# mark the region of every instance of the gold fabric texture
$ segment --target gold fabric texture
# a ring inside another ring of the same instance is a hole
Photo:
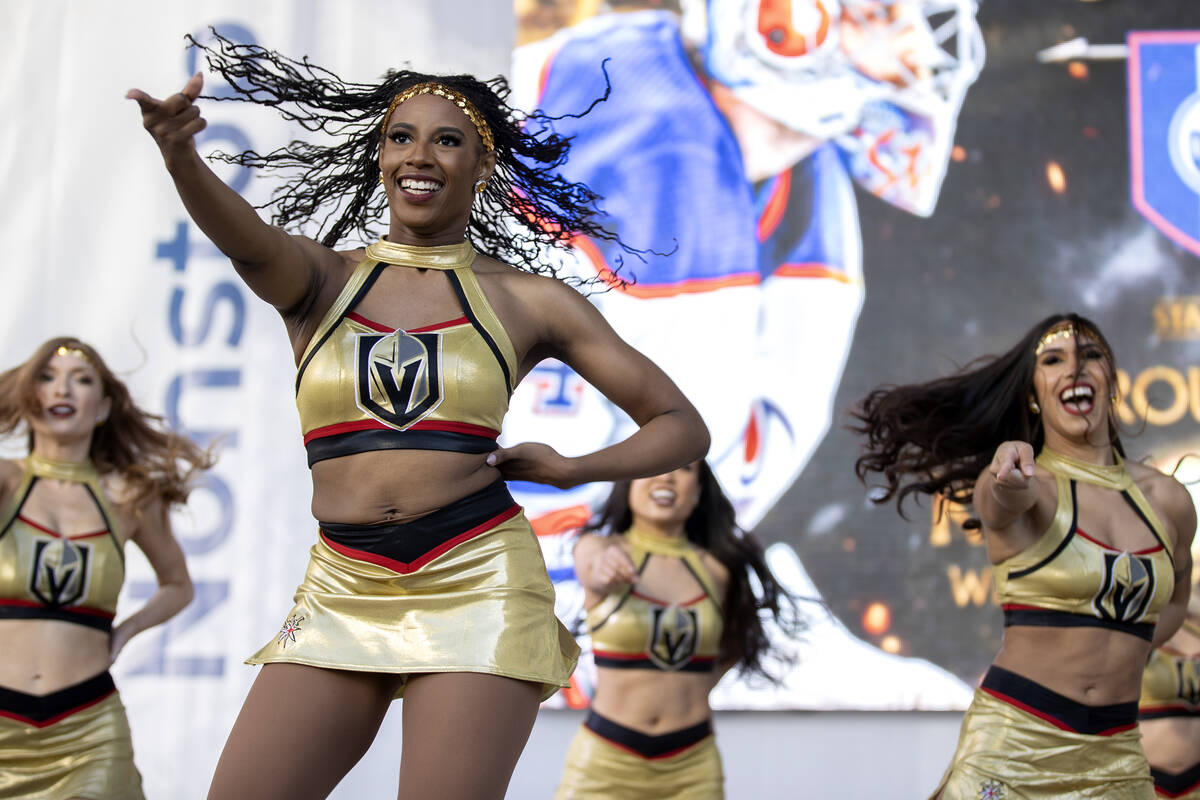
[[[655,668],[670,671],[682,668],[693,660],[713,661],[719,654],[723,625],[722,611],[712,581],[695,548],[686,539],[672,540],[632,529],[623,535],[631,547],[632,560],[640,573],[650,556],[682,559],[700,584],[704,592],[694,599],[679,603],[660,602],[636,591],[636,584],[606,596],[587,613],[586,621],[595,653],[612,657],[644,655]]]
[[[1058,496],[1057,510],[1049,528],[1034,545],[993,567],[997,596],[1001,605],[1026,606],[1110,619],[1123,623],[1155,623],[1161,609],[1167,604],[1174,589],[1174,572],[1170,538],[1154,511],[1121,464],[1118,471],[1104,474],[1071,469],[1066,459],[1044,449],[1037,462],[1055,474]],[[1070,483],[1071,478],[1110,488],[1122,487],[1145,516],[1162,545],[1152,550],[1133,553],[1117,551],[1075,534],[1060,552],[1063,539],[1070,534],[1074,511]],[[1145,603],[1126,602],[1118,607],[1112,596],[1119,588],[1127,599],[1145,591],[1148,595]],[[1033,571],[1013,578],[1016,574],[1035,567]]]
[[[1200,654],[1189,656],[1164,646],[1152,654],[1143,673],[1142,691],[1138,706],[1143,710],[1171,707],[1194,713],[1200,713],[1200,709],[1194,699],[1200,688]]]
[[[116,519],[91,464],[57,462],[29,457],[20,486],[0,513],[0,601],[15,600],[36,605],[49,613],[59,611],[69,614],[82,610],[79,615],[86,619],[112,620],[124,577],[123,539],[114,527]],[[20,516],[21,509],[35,480],[41,477],[80,482],[89,488],[108,526],[107,530],[64,537],[27,521]]]
[[[303,367],[296,384],[296,400],[305,442],[332,433],[376,428],[398,430],[424,428],[470,432],[482,427],[493,439],[500,430],[513,386],[509,382],[518,374],[516,354],[510,340],[483,293],[473,272],[453,255],[447,256],[454,278],[460,283],[467,306],[462,312],[473,316],[479,328],[464,316],[441,325],[395,331],[379,330],[350,315],[355,298],[379,263],[395,263],[384,258],[400,246],[385,243],[368,249],[381,248],[379,261],[370,258],[360,263],[314,334],[301,361]],[[396,385],[410,386],[401,407],[396,407],[400,390],[384,391],[376,370],[395,376]],[[435,265],[438,256],[426,254],[426,261],[405,264],[409,266]],[[485,334],[495,345],[504,365],[490,346]],[[444,248],[403,248],[416,251],[439,250]]]
[[[391,673],[470,672],[500,675],[543,684],[543,700],[567,684],[579,653],[578,645],[554,614],[554,594],[537,540],[522,513],[457,546],[406,576],[374,564],[345,557],[320,540],[312,547],[308,571],[295,596],[295,604],[271,642],[254,654],[247,664],[298,663],[319,667]]]
[[[84,709],[46,727],[39,727],[0,716],[0,796],[9,800],[63,800],[67,798],[85,798],[89,800],[143,800],[141,777],[134,765],[130,732],[124,708],[116,692],[97,704]]]
[[[623,749],[582,726],[570,744],[561,781],[554,800],[700,800],[720,800],[724,799],[722,766],[714,735],[710,736],[676,755],[657,759],[647,759]]]
[[[963,721],[955,756],[932,799],[953,800],[1061,800],[1065,798],[1117,800],[1152,800],[1155,796],[1149,767],[1140,744],[1140,733],[1136,728],[1109,736],[1098,736],[1064,731],[978,689]]]

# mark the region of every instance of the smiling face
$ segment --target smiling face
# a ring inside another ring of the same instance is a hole
[[[1106,349],[1098,340],[1087,333],[1072,328],[1056,332],[1055,336],[1044,336],[1037,355],[1032,389],[1041,411],[1047,446],[1062,451],[1068,442],[1094,447],[1110,445],[1109,422],[1113,381],[1113,367]]]
[[[111,399],[105,395],[100,374],[90,362],[76,351],[53,354],[36,376],[34,389],[39,409],[28,421],[35,437],[49,437],[63,441],[75,441],[90,437],[97,425],[107,419],[111,409]]]
[[[628,499],[634,526],[670,536],[683,536],[685,523],[700,501],[701,491],[699,465],[695,463],[661,475],[633,480],[630,485]]]
[[[496,161],[494,153],[485,151],[478,133],[468,117],[450,100],[431,94],[420,94],[407,100],[396,107],[386,124],[379,159],[380,169],[391,212],[389,240],[397,243],[420,245],[452,244],[463,240],[475,194],[475,183],[489,177]]]

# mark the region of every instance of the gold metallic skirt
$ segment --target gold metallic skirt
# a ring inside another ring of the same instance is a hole
[[[247,664],[294,663],[326,668],[401,674],[465,672],[493,674],[543,684],[543,699],[567,684],[580,650],[554,614],[554,595],[539,545],[526,519],[501,482],[412,523],[387,526],[323,525],[304,579],[294,597],[295,604],[274,639],[247,660]]]
[[[1064,798],[1103,798],[1107,800],[1153,800],[1155,796],[1149,768],[1143,752],[1136,723],[1136,703],[1122,704],[1132,706],[1132,725],[1113,726],[1117,732],[1102,735],[1069,730],[1037,704],[1037,699],[1019,691],[1009,693],[1005,701],[987,690],[988,680],[999,670],[993,666],[965,715],[955,756],[933,797],[945,800],[1060,800]],[[1040,695],[1054,694],[1024,678],[1005,673],[1042,690]],[[1084,710],[1089,708],[1056,694],[1055,698]]]
[[[658,736],[648,736],[589,712],[587,719],[571,743],[555,800],[710,800],[723,800],[723,770],[710,721],[695,727]]]
[[[134,764],[130,732],[124,708],[109,675],[106,671],[93,678],[49,695],[37,696],[0,688],[0,797],[10,800],[63,800],[67,798],[86,798],[90,800],[143,800],[141,777]]]

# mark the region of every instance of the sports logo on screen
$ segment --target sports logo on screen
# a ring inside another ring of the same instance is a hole
[[[1200,256],[1200,31],[1130,32],[1128,70],[1132,197],[1134,205],[1148,221],[1178,244]]]

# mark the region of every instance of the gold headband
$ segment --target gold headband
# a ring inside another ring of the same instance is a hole
[[[65,345],[61,345],[55,350],[54,355],[63,356],[75,356],[84,360],[90,364],[94,365],[92,358],[83,350],[77,347],[69,347]]]
[[[1039,355],[1052,343],[1059,339],[1073,338],[1079,335],[1085,336],[1093,340],[1104,352],[1111,361],[1111,354],[1104,345],[1098,333],[1087,325],[1079,324],[1066,320],[1055,324],[1043,334],[1035,348],[1035,356]]]
[[[381,123],[381,129],[386,134],[386,124],[395,108],[404,102],[418,95],[425,94],[433,94],[448,100],[460,108],[474,125],[486,151],[490,152],[494,150],[494,140],[492,132],[485,119],[471,102],[460,93],[440,83],[428,82],[414,85],[394,97]]]

